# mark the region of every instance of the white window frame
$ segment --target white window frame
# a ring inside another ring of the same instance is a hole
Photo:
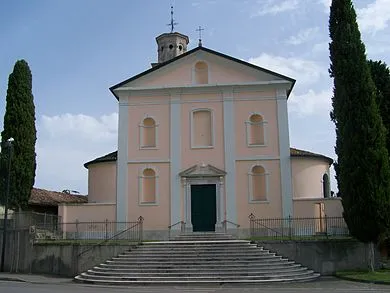
[[[154,150],[158,149],[159,142],[158,139],[159,135],[158,134],[159,123],[158,125],[156,118],[152,116],[146,115],[142,120],[142,121],[139,125],[139,149],[142,150]],[[154,129],[155,127],[155,146],[147,146],[143,145],[144,131],[145,127],[146,128],[148,127],[144,125],[144,120],[150,118],[154,120],[155,124]]]
[[[214,110],[209,108],[198,108],[191,110],[190,118],[190,122],[191,132],[190,130],[191,149],[210,149],[215,147],[215,137],[214,124],[215,126]],[[198,112],[202,112],[200,111],[206,111],[210,112],[211,118],[211,145],[209,146],[198,146],[194,145],[194,139],[195,141],[194,134],[194,113]]]
[[[267,137],[268,137],[267,133],[267,129],[268,121],[265,120],[263,114],[258,112],[251,112],[247,120],[245,121],[246,131],[246,141],[247,147],[251,148],[256,147],[264,147],[268,146],[268,142]],[[265,144],[250,144],[251,140],[251,136],[250,134],[251,130],[251,126],[255,124],[249,120],[254,115],[258,115],[262,117],[263,118],[263,122],[259,123],[263,125],[264,143]]]
[[[142,167],[139,171],[138,182],[138,192],[139,190],[138,199],[138,205],[141,206],[158,206],[159,204],[159,174],[158,169],[154,166],[147,165]],[[153,202],[143,202],[143,188],[144,178],[146,178],[143,174],[146,169],[152,169],[155,173],[155,177],[154,175],[155,181],[155,201]]]
[[[267,170],[262,164],[258,163],[252,165],[249,170],[248,173],[248,199],[249,203],[253,204],[262,203],[269,203],[269,178],[270,174]],[[254,199],[253,188],[253,179],[254,175],[252,171],[254,167],[261,167],[264,169],[265,183],[265,199],[263,200],[256,200]]]

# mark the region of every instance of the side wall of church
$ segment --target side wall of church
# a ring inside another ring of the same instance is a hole
[[[293,181],[293,199],[299,199],[322,198],[327,197],[324,195],[323,182],[323,177],[326,173],[329,179],[329,163],[322,159],[314,158],[297,157],[293,157],[291,167],[292,167]]]
[[[116,162],[101,162],[103,163],[91,164],[88,168],[88,203],[116,203]]]

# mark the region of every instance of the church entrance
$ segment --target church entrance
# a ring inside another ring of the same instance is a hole
[[[200,185],[191,185],[191,220],[193,227],[193,232],[198,232],[215,231],[215,226],[217,218],[216,213],[216,184],[202,184]]]

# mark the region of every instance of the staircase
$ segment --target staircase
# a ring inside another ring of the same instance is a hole
[[[320,275],[298,264],[276,255],[245,240],[234,240],[232,236],[220,233],[201,233],[177,236],[174,240],[161,242],[146,242],[134,249],[123,253],[75,277],[76,281],[90,283],[120,285],[143,284],[192,284],[253,283],[286,282],[308,281],[315,280]]]

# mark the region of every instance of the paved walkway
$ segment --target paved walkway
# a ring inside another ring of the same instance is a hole
[[[0,273],[0,281],[4,281],[23,282],[37,284],[60,284],[73,282],[73,278],[64,278],[40,275],[32,274],[25,274],[5,273]]]
[[[79,283],[74,283],[72,278],[62,278],[47,276],[28,274],[20,274],[0,273],[0,292],[17,293],[40,293],[44,292],[71,293],[90,293],[123,292],[144,293],[169,293],[173,292],[210,293],[259,293],[257,292],[266,293],[326,293],[332,292],[343,293],[379,293],[390,292],[390,285],[385,285],[367,284],[342,280],[332,277],[322,277],[317,281],[305,283],[284,283],[262,284],[229,284],[209,286],[107,286],[91,285]]]

